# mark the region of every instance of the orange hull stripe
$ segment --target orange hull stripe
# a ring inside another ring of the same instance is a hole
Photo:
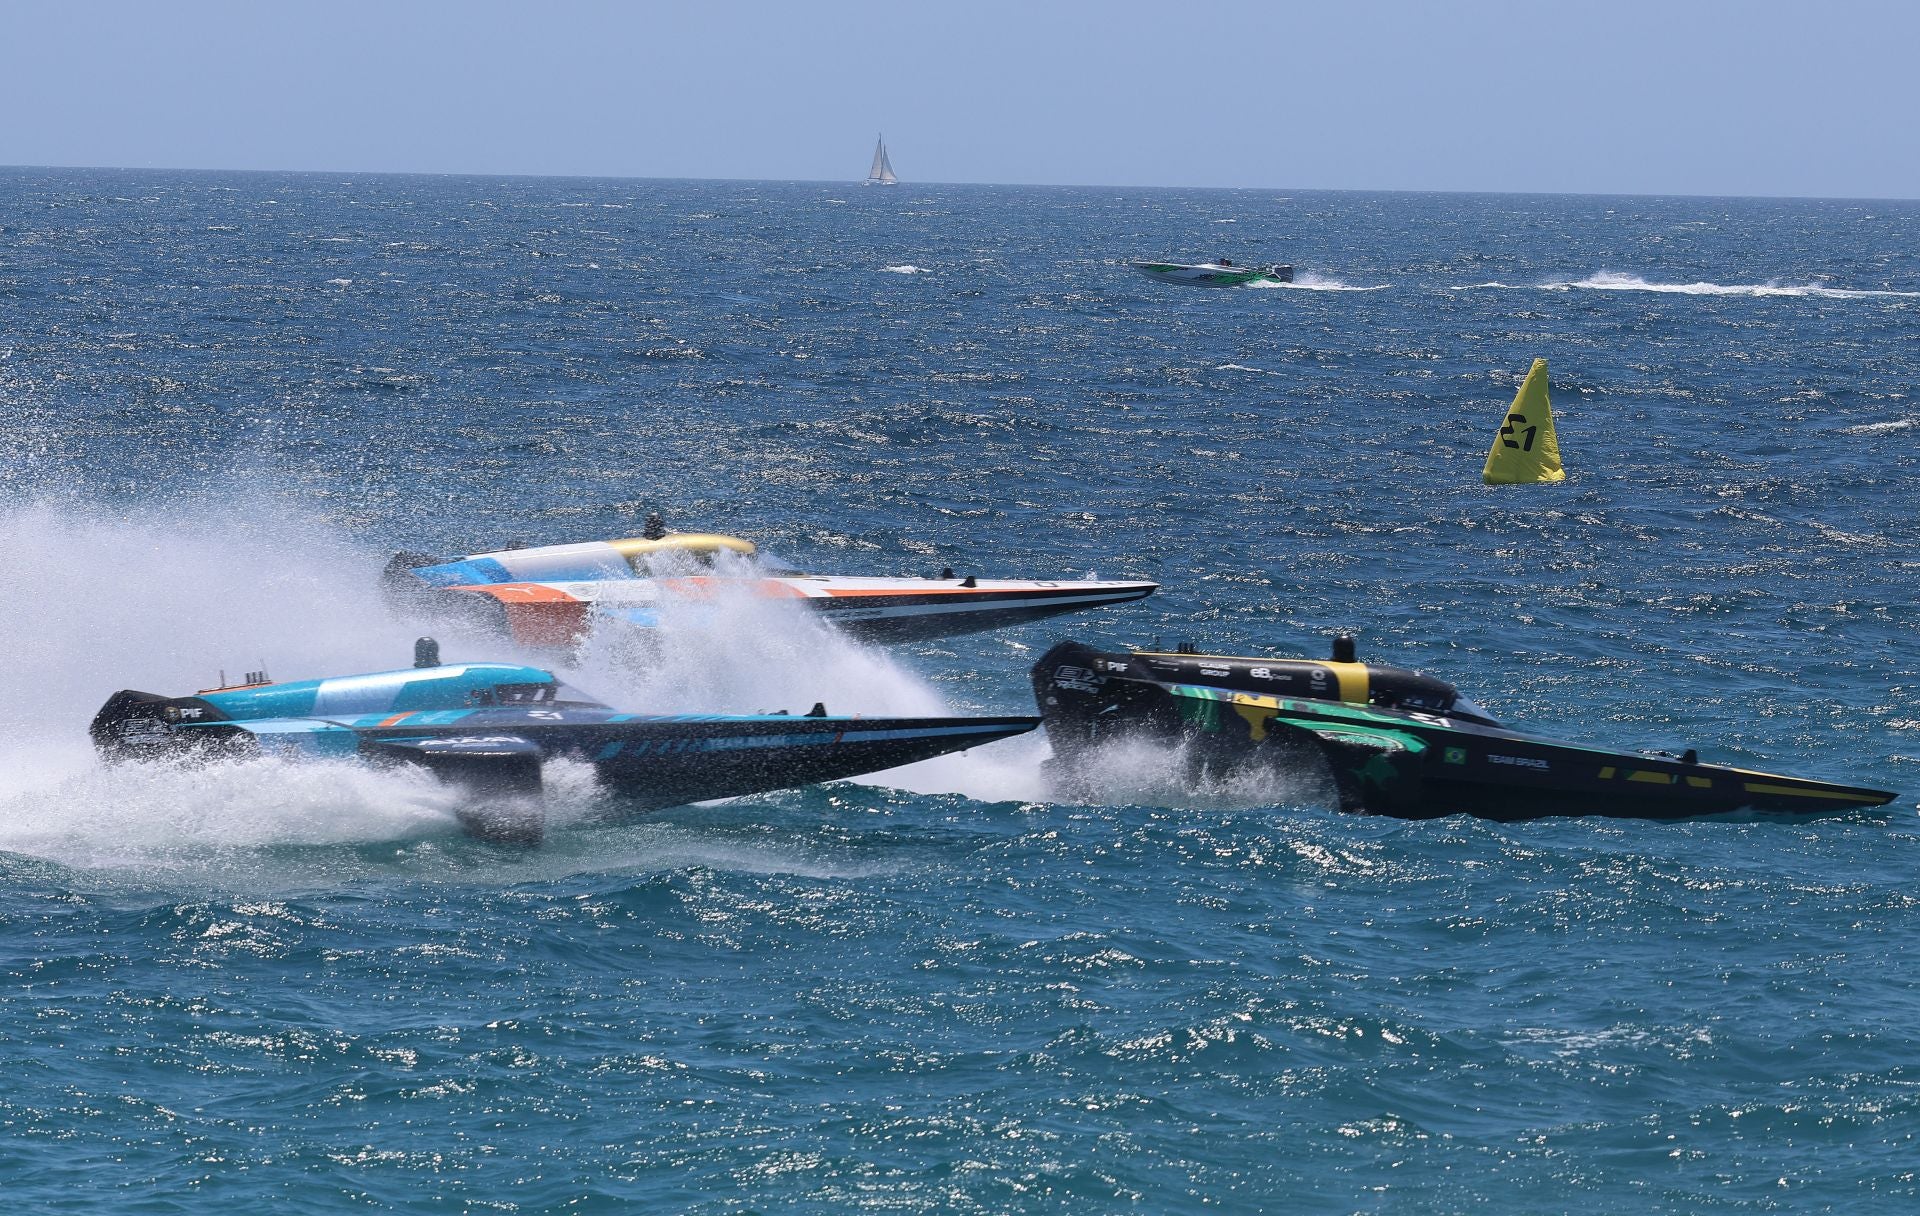
[[[493,597],[505,604],[544,603],[559,603],[574,604],[582,602],[573,596],[554,588],[538,584],[518,583],[512,584],[466,586],[449,588],[451,590],[482,593]]]

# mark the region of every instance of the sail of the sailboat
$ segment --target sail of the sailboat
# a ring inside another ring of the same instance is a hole
[[[895,185],[898,181],[890,161],[882,136],[877,141],[872,164],[865,183],[869,185]]]

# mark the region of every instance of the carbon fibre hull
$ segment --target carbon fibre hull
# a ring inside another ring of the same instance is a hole
[[[1746,811],[1768,814],[1819,814],[1884,805],[1897,795],[1892,792],[1659,756],[1571,744],[1435,713],[1233,687],[1192,682],[1191,675],[1210,661],[1197,655],[1184,671],[1155,670],[1154,656],[1105,652],[1067,641],[1051,649],[1033,668],[1034,690],[1056,759],[1068,776],[1099,761],[1101,745],[1122,738],[1145,738],[1181,745],[1192,766],[1224,772],[1251,765],[1296,766],[1304,758],[1327,765],[1344,810],[1409,818],[1430,818],[1462,813],[1497,820],[1576,816],[1669,820]]]

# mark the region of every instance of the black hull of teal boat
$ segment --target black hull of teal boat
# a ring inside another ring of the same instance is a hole
[[[1445,683],[1409,672],[1357,663],[1103,652],[1069,641],[1051,649],[1033,668],[1034,690],[1060,772],[1071,782],[1099,764],[1103,744],[1138,737],[1178,746],[1196,773],[1323,765],[1345,810],[1414,819],[1466,814],[1500,821],[1572,816],[1673,820],[1746,812],[1770,815],[1808,815],[1882,806],[1897,795],[1888,791],[1701,763],[1692,758],[1614,751],[1536,737],[1496,726]]]
[[[411,746],[423,739],[464,737],[476,733],[511,732],[532,741],[543,759],[567,757],[592,763],[597,779],[621,796],[629,810],[646,810],[812,784],[887,770],[1029,731],[1039,724],[1034,717],[903,718],[775,715],[620,716],[626,721],[497,722],[473,721],[424,731],[403,726],[364,732],[360,751],[364,756]],[[564,707],[558,711],[575,718],[592,713]]]

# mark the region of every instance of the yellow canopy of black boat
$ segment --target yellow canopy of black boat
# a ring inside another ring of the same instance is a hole
[[[1553,482],[1565,479],[1550,406],[1547,361],[1537,357],[1511,404],[1486,460],[1482,479],[1487,485]]]

